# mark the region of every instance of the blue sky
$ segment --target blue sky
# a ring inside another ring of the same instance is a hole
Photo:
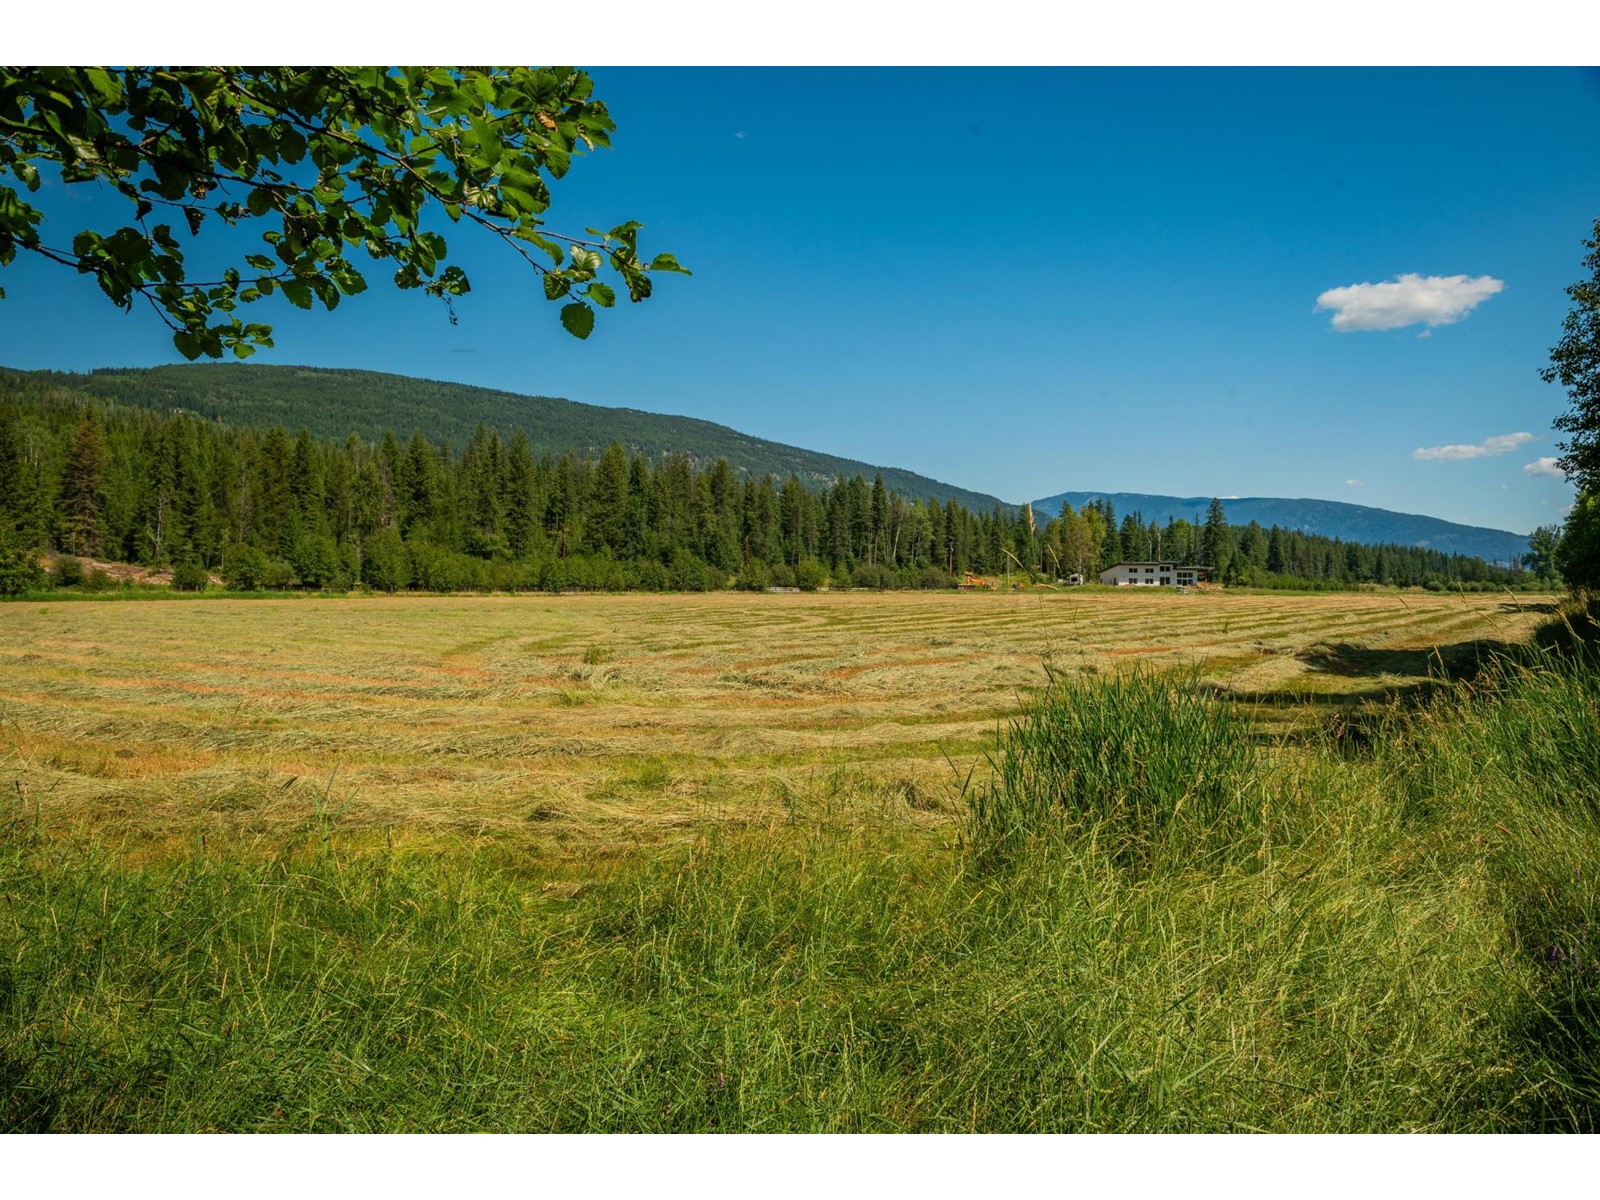
[[[614,148],[581,161],[555,189],[554,230],[643,220],[646,249],[672,249],[696,274],[662,279],[652,301],[607,312],[587,343],[568,338],[526,268],[460,230],[444,229],[474,285],[451,327],[437,303],[379,286],[330,314],[301,314],[275,299],[249,314],[277,325],[277,347],[255,361],[369,368],[701,417],[768,438],[919,472],[1015,501],[1076,489],[1326,497],[1520,531],[1558,519],[1572,497],[1565,480],[1527,470],[1556,451],[1550,421],[1567,407],[1563,392],[1539,381],[1600,205],[1600,164],[1584,131],[1600,128],[1600,74],[1577,70],[589,69],[618,124]],[[181,361],[151,314],[113,310],[90,283],[58,268],[20,262],[0,273],[0,365],[71,369]],[[60,242],[102,210],[100,196],[55,186]]]

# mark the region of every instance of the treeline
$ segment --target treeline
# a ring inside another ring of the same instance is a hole
[[[1105,501],[1040,522],[1029,510],[973,512],[953,501],[904,497],[859,476],[813,491],[790,478],[740,476],[722,458],[705,465],[678,453],[652,460],[614,443],[596,458],[575,452],[536,455],[521,429],[508,440],[481,428],[458,450],[413,436],[325,442],[278,427],[251,430],[202,420],[190,414],[90,403],[73,393],[12,387],[0,399],[0,540],[17,551],[50,552],[178,568],[181,581],[217,572],[233,587],[345,588],[358,581],[383,590],[551,589],[678,590],[780,586],[948,587],[969,573],[1030,579],[1092,574],[1123,558],[1168,558],[1211,565],[1225,582],[1277,586],[1508,584],[1524,573],[1415,547],[1363,546],[1258,525],[1230,528],[1219,503],[1206,523],[1146,523],[1135,513],[1120,520]]]
[[[1170,518],[1166,525],[1144,521],[1139,513],[1128,514],[1119,521],[1110,500],[1092,501],[1076,512],[1066,508],[1047,530],[1070,570],[1088,577],[1120,561],[1167,560],[1212,567],[1214,580],[1230,585],[1269,588],[1346,587],[1364,584],[1442,588],[1502,586],[1554,582],[1549,559],[1515,560],[1504,566],[1486,563],[1481,557],[1447,553],[1418,546],[1358,543],[1252,522],[1243,526],[1230,526],[1222,502],[1213,499],[1205,523]]]

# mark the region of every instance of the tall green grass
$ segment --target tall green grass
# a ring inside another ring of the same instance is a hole
[[[827,818],[745,831],[709,829],[693,846],[606,863],[516,865],[482,850],[438,857],[342,852],[338,838],[267,861],[208,857],[128,867],[95,847],[41,839],[19,806],[0,841],[0,1128],[40,1130],[355,1130],[1320,1131],[1593,1129],[1600,1109],[1596,869],[1600,864],[1600,801],[1594,772],[1600,677],[1592,663],[1554,658],[1502,666],[1382,725],[1370,748],[1263,749],[1233,710],[1183,683],[1138,675],[1048,691],[997,746],[994,786],[976,790],[961,846],[845,796]]]
[[[1048,686],[1011,726],[992,760],[993,776],[970,792],[971,841],[984,850],[1016,853],[1045,839],[1108,837],[1125,853],[1147,852],[1162,839],[1231,841],[1258,824],[1263,795],[1254,737],[1245,719],[1230,705],[1203,692],[1197,670],[1173,676],[1137,668],[1108,678],[1048,672]]]

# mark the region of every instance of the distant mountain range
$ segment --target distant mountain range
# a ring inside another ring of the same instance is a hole
[[[375,372],[250,364],[205,363],[140,369],[108,368],[87,373],[13,372],[31,381],[159,411],[179,408],[238,427],[281,425],[292,433],[302,428],[322,439],[342,439],[353,432],[374,441],[390,430],[403,441],[416,429],[431,442],[463,447],[480,424],[507,437],[519,426],[527,432],[536,454],[577,449],[598,456],[611,441],[652,458],[671,452],[685,452],[701,466],[725,457],[734,469],[758,477],[770,473],[781,482],[792,473],[811,489],[860,474],[869,482],[880,472],[886,487],[908,498],[952,500],[975,512],[1017,508],[994,497],[944,483],[901,468],[879,466],[756,438],[708,421]]]
[[[1272,525],[1360,543],[1426,546],[1441,551],[1479,556],[1490,562],[1505,562],[1528,553],[1528,536],[1500,530],[1463,525],[1427,516],[1327,500],[1250,497],[1222,500],[1230,525],[1245,525],[1253,520],[1270,529]],[[1034,510],[1040,520],[1057,515],[1065,502],[1078,509],[1091,500],[1110,499],[1118,519],[1138,511],[1145,521],[1166,522],[1170,517],[1205,522],[1211,497],[1177,497],[1136,493],[1072,491],[1033,501]]]
[[[464,445],[480,423],[507,436],[518,426],[526,431],[537,453],[576,449],[597,455],[612,440],[649,457],[681,451],[702,464],[724,457],[738,472],[786,478],[792,473],[809,487],[882,474],[886,487],[908,498],[952,500],[977,513],[1018,507],[993,496],[953,486],[902,468],[885,467],[760,439],[708,421],[368,371],[221,363],[166,366],[146,369],[108,368],[86,373],[0,371],[37,385],[52,386],[118,403],[163,411],[179,408],[239,427],[280,425],[336,440],[353,432],[374,441],[390,430],[403,439],[416,428],[430,441]],[[1418,545],[1504,562],[1527,552],[1527,536],[1336,501],[1255,497],[1224,500],[1231,525],[1254,521],[1358,542]],[[1204,521],[1210,498],[1076,490],[1032,501],[1040,523],[1058,514],[1064,501],[1076,508],[1102,496],[1112,501],[1119,517],[1138,511],[1146,521],[1176,517]]]

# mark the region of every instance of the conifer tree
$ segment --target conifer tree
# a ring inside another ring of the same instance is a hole
[[[1222,501],[1214,497],[1209,504],[1207,519],[1201,533],[1199,552],[1200,565],[1212,568],[1217,579],[1225,574],[1231,558],[1231,548],[1228,525]]]
[[[632,550],[628,537],[629,495],[629,462],[625,451],[619,443],[613,441],[603,452],[595,469],[591,508],[585,531],[586,544],[591,550],[605,551],[619,558],[631,556]]]
[[[287,559],[292,555],[297,531],[292,518],[293,509],[289,478],[292,449],[285,431],[281,426],[272,426],[262,440],[260,453],[256,458],[253,490],[255,499],[251,542],[272,557]]]
[[[539,522],[534,496],[534,467],[529,440],[525,432],[519,428],[514,433],[507,452],[506,471],[506,502],[505,517],[507,541],[513,558],[525,557],[533,549]]]
[[[23,463],[18,414],[10,405],[0,406],[0,534],[10,533],[15,529],[19,507]]]
[[[71,441],[61,482],[60,497],[61,541],[66,550],[77,555],[94,555],[99,553],[103,543],[104,477],[107,459],[100,423],[94,409],[86,407]]]
[[[290,503],[297,536],[325,533],[327,526],[326,493],[318,449],[308,431],[301,429],[296,440],[288,477]]]
[[[1104,529],[1101,540],[1101,548],[1096,570],[1103,571],[1128,558],[1126,552],[1122,545],[1113,504],[1108,498],[1102,498],[1096,506],[1102,518]]]

